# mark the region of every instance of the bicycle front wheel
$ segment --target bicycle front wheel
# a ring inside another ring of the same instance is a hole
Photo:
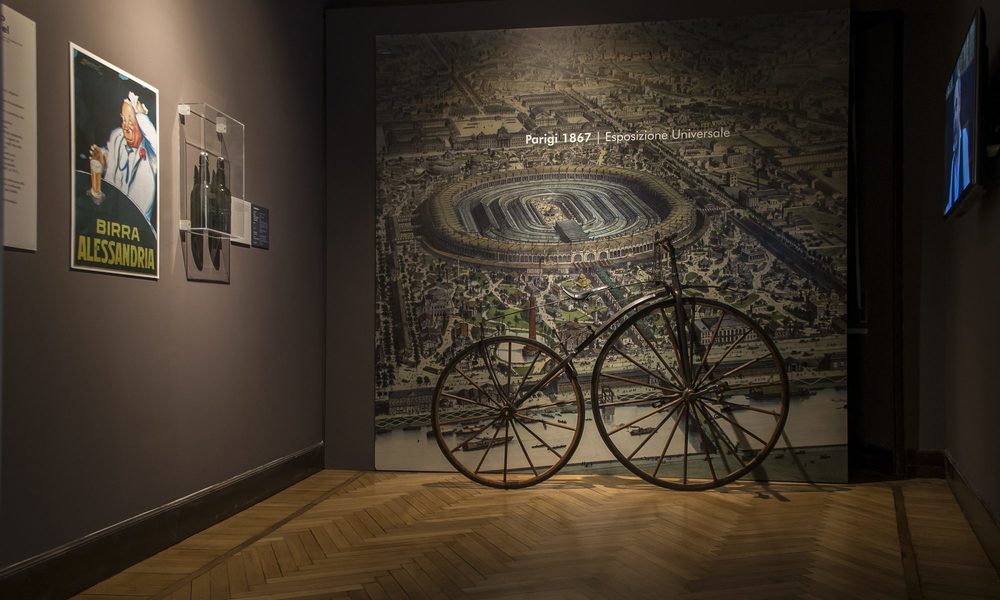
[[[671,297],[643,307],[617,327],[599,353],[592,377],[592,406],[599,433],[616,458],[633,473],[654,484],[678,490],[703,490],[721,486],[751,473],[756,480],[768,478],[760,465],[778,441],[788,414],[789,398],[787,375],[781,355],[767,333],[744,313],[721,302],[700,298],[684,298],[681,312]]]
[[[438,444],[447,459],[458,471],[477,483],[498,488],[522,488],[541,482],[556,473],[571,457],[578,444],[584,423],[584,409],[582,392],[575,374],[551,348],[535,340],[513,336],[498,336],[481,340],[464,349],[452,359],[440,375],[432,402],[432,423]]]

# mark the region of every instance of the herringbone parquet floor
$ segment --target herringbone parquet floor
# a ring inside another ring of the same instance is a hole
[[[325,471],[218,525],[89,589],[78,597],[84,600],[122,600],[139,597],[183,599],[458,598],[767,598],[1000,598],[1000,582],[944,481],[931,480],[855,485],[779,485],[737,484],[711,492],[681,493],[658,489],[631,477],[561,476],[531,489],[507,491],[482,488],[455,475],[370,472]]]

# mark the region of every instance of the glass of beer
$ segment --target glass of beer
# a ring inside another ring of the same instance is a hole
[[[96,159],[90,159],[91,184],[91,188],[87,193],[98,206],[103,200],[104,195],[101,190],[102,171],[103,173],[102,163]]]

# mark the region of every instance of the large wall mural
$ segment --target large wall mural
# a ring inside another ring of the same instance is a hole
[[[574,302],[561,291],[639,279],[657,272],[656,240],[673,239],[688,282],[712,286],[703,293],[741,309],[771,334],[785,359],[792,395],[784,436],[765,464],[769,479],[840,481],[847,477],[846,310],[849,14],[843,11],[755,17],[568,27],[383,36],[377,38],[377,144],[376,467],[381,469],[451,470],[430,429],[431,401],[438,373],[463,347],[485,335],[508,334],[534,337],[556,349],[577,339],[619,309],[622,297],[609,293]],[[590,426],[566,471],[625,473]],[[576,360],[579,373],[590,372],[597,347]]]

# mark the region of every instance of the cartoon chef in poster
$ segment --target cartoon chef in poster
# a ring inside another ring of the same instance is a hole
[[[92,144],[89,157],[101,163],[104,180],[121,190],[136,206],[150,224],[155,210],[157,171],[157,132],[146,108],[134,92],[129,92],[120,108],[121,126],[113,130],[106,146],[102,148]]]

